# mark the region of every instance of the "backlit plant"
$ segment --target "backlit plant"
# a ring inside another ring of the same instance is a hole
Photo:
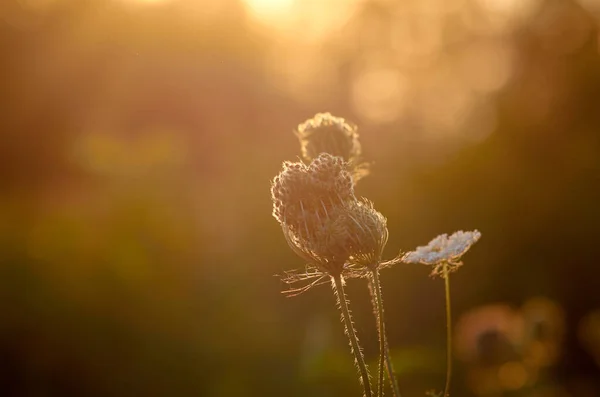
[[[360,144],[356,126],[328,113],[320,113],[297,126],[296,134],[299,139],[303,161],[294,162],[284,161],[282,171],[272,180],[271,189],[273,205],[273,215],[280,225],[286,240],[291,249],[306,262],[304,270],[286,272],[282,280],[291,286],[284,293],[290,296],[298,295],[317,285],[330,282],[337,299],[345,329],[359,374],[365,397],[384,396],[384,377],[386,372],[394,396],[401,397],[391,360],[386,336],[380,270],[398,263],[420,263],[434,267],[431,275],[439,275],[445,280],[447,325],[447,376],[443,396],[448,396],[451,376],[451,324],[449,274],[461,265],[460,257],[481,237],[478,231],[453,233],[449,238],[446,234],[438,236],[427,245],[389,260],[383,260],[383,252],[388,240],[388,231],[385,218],[368,199],[355,196],[354,185],[369,172],[368,164],[362,161]],[[379,364],[376,390],[372,388],[368,370],[356,332],[344,288],[346,280],[353,278],[367,278],[379,337]],[[301,287],[293,286],[300,282],[305,282]]]

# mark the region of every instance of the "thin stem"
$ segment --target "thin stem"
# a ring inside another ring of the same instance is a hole
[[[445,389],[444,393],[444,397],[449,396],[450,384],[451,380],[452,368],[452,328],[451,311],[450,288],[448,265],[447,263],[444,263],[443,268],[443,275],[445,282],[445,291],[446,313],[446,324],[447,338],[446,345],[447,353],[446,351],[447,359],[447,368]]]
[[[376,269],[372,271],[372,278],[374,286],[375,297],[377,309],[378,326],[380,357],[378,371],[378,378],[377,393],[378,397],[383,397],[384,391],[384,371],[386,351],[386,337],[384,325],[384,317],[383,312],[380,286],[378,276],[378,272]]]
[[[395,397],[400,397],[400,389],[398,386],[398,381],[394,373],[394,369],[390,355],[390,350],[387,342],[387,338],[385,330],[385,320],[383,312],[383,299],[381,291],[381,284],[379,281],[379,270],[375,268],[376,269],[371,269],[371,277],[369,281],[372,283],[371,288],[371,293],[373,300],[373,306],[377,319],[377,328],[379,335],[379,374],[378,395],[383,397],[383,377],[384,365],[388,375],[392,391]]]
[[[378,396],[383,396],[383,390],[384,364],[389,378],[393,394],[396,397],[401,397],[398,384],[395,375],[389,351],[385,329],[385,323],[381,285],[379,280],[378,269],[371,269],[371,278],[369,279],[372,298],[372,303],[374,307],[374,311],[378,321],[378,330],[380,346],[379,376],[378,379]]]
[[[359,370],[364,392],[364,396],[368,397],[372,397],[371,385],[367,368],[358,339],[355,332],[353,322],[350,311],[348,307],[349,302],[346,297],[344,290],[342,279],[340,275],[334,275],[332,277],[334,289],[337,296],[338,301],[347,336],[348,336],[352,352],[355,358],[355,362]]]

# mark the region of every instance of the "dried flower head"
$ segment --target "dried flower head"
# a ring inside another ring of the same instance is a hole
[[[271,186],[271,193],[273,204],[273,215],[281,224],[284,220],[286,207],[285,204],[293,201],[293,197],[299,197],[308,183],[308,178],[307,173],[308,167],[304,164],[300,162],[294,162],[284,161],[282,170],[273,180]]]
[[[299,125],[296,132],[301,144],[302,156],[309,161],[315,158],[321,153],[329,153],[335,156],[342,157],[344,160],[349,161],[360,156],[361,150],[356,126],[348,124],[345,119],[331,115],[330,113],[318,113],[312,118],[307,120]]]
[[[342,118],[333,116],[329,113],[318,113],[312,118],[300,124],[295,132],[300,141],[302,156],[306,161],[310,161],[316,158],[320,153],[326,153],[343,158],[347,162],[355,181],[368,174],[368,164],[361,162],[360,156],[362,151],[356,126],[352,125]]]
[[[349,254],[349,262],[360,267],[376,267],[380,264],[383,251],[388,239],[387,221],[383,215],[374,209],[372,202],[364,198],[362,201],[355,201],[344,207],[339,209],[339,215],[336,216],[336,229],[341,230],[343,234],[333,235],[337,240],[337,244],[342,247]]]
[[[303,232],[295,233],[286,224],[282,224],[282,228],[287,241],[293,251],[309,263],[305,271],[301,272],[295,271],[287,272],[282,280],[290,285],[300,281],[315,280],[307,285],[285,291],[290,297],[303,292],[320,283],[330,275],[342,275],[346,278],[354,278],[365,277],[370,270],[381,265],[392,265],[381,261],[382,252],[387,242],[388,234],[385,218],[373,208],[372,203],[365,199],[361,201],[356,200],[333,207],[326,218],[320,218],[311,225],[313,233],[308,239]]]
[[[275,177],[272,184],[273,214],[281,225],[288,244],[298,255],[326,272],[340,274],[348,258],[347,253],[336,248],[337,241],[333,236],[340,233],[333,214],[337,213],[337,209],[355,201],[353,180],[351,175],[347,170],[347,163],[341,158],[323,152],[307,166],[302,163],[285,162],[281,173]]]
[[[316,221],[310,222],[310,228],[305,231],[301,229],[297,230],[293,230],[284,223],[282,229],[287,242],[291,249],[299,256],[305,260],[310,264],[315,265],[319,270],[325,274],[334,275],[341,275],[348,259],[347,253],[338,249],[332,244],[332,240],[324,237],[330,235],[326,231],[332,226],[329,218],[322,219],[318,218]],[[304,225],[309,226],[309,221]]]
[[[404,255],[402,261],[406,263],[418,263],[435,266],[432,275],[437,275],[441,274],[442,264],[449,264],[449,271],[455,271],[463,264],[459,260],[482,235],[478,230],[464,232],[460,231],[456,232],[450,236],[443,234],[438,236],[430,241],[428,245],[417,247],[417,249]]]
[[[345,202],[355,200],[353,180],[346,168],[346,164],[343,159],[323,152],[308,166],[300,162],[284,162],[282,171],[273,180],[271,189],[273,204],[273,215],[281,224],[285,223],[293,229],[306,222],[306,218],[315,217],[327,217],[330,209]]]

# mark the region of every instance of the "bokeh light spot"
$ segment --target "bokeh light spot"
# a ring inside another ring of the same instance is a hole
[[[397,118],[404,106],[406,101],[406,95],[408,91],[408,82],[406,78],[396,70],[392,69],[375,69],[362,72],[355,80],[352,89],[352,97],[354,105],[358,113],[369,121],[378,122],[390,122]]]
[[[514,62],[514,56],[511,50],[507,46],[502,43],[479,43],[470,45],[461,59],[461,70],[465,82],[473,89],[478,92],[485,93],[492,93],[502,88],[507,82],[511,76]]]
[[[468,10],[463,16],[468,27],[472,30],[482,33],[501,36],[509,33],[530,20],[535,14],[539,10],[542,0],[476,0],[477,9]]]

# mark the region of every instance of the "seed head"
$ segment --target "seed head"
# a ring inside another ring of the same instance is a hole
[[[380,265],[383,250],[387,242],[388,234],[385,218],[373,208],[372,203],[365,199],[361,201],[353,200],[331,207],[326,216],[306,217],[304,227],[291,228],[284,224],[282,226],[288,242],[292,248],[297,254],[330,274],[341,273],[344,269],[345,264],[374,268]]]
[[[340,275],[343,271],[349,255],[345,250],[338,249],[335,238],[331,237],[336,234],[335,228],[336,226],[331,217],[323,218],[315,217],[306,220],[305,229],[300,227],[295,230],[291,228],[286,224],[282,224],[282,229],[287,242],[294,252],[299,256],[311,264],[316,266],[321,272],[332,275]]]
[[[284,221],[286,204],[294,202],[295,198],[301,197],[309,183],[308,167],[304,164],[300,162],[294,162],[284,161],[282,170],[273,180],[271,186],[271,192],[273,204],[273,215],[280,223]]]
[[[318,113],[312,118],[307,120],[299,125],[296,132],[301,144],[302,155],[308,162],[314,159],[321,153],[329,153],[335,156],[341,157],[346,161],[350,161],[359,157],[361,153],[361,148],[356,127],[351,125],[342,118],[333,116],[329,113]]]
[[[286,223],[289,228],[296,229],[301,227],[305,229],[313,223],[326,218],[333,207],[355,199],[353,182],[351,174],[347,170],[347,163],[340,158],[323,152],[308,166],[300,162],[295,163],[283,162],[283,171],[273,179],[271,190],[273,202],[273,215],[281,224]]]
[[[387,242],[388,234],[385,217],[374,209],[370,201],[364,199],[361,201],[355,200],[344,206],[337,207],[331,217],[331,224],[327,236],[322,237],[328,241],[328,249],[348,258],[348,263],[362,267],[377,267],[380,263],[383,250]]]
[[[374,209],[372,202],[364,198],[362,201],[356,201],[348,208],[346,216],[347,222],[347,229],[350,236],[351,258],[353,263],[361,266],[370,267],[376,267],[380,264],[384,248],[387,243],[388,237],[387,220],[383,215]]]
[[[321,153],[309,164],[284,162],[282,171],[274,178],[271,189],[273,202],[273,215],[281,225],[288,244],[300,256],[329,274],[339,274],[351,255],[348,244],[347,224],[338,219],[345,214],[343,209],[352,206],[356,201],[352,176],[348,170],[348,163],[341,158],[327,153]]]

